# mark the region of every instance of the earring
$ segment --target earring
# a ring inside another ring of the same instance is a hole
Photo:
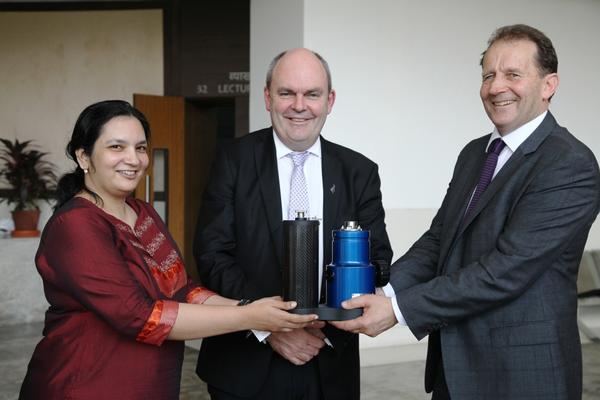
[[[86,167],[84,170],[83,168],[84,174],[88,174],[89,171]]]

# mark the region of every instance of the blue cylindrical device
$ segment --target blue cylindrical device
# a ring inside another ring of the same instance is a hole
[[[362,230],[355,221],[347,221],[341,229],[332,231],[332,263],[326,266],[327,296],[327,306],[340,309],[342,302],[356,296],[364,294],[371,294],[375,292],[375,268],[370,262],[370,232]]]

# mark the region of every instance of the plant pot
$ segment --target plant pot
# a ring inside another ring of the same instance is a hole
[[[40,232],[37,228],[39,220],[40,212],[39,210],[23,210],[21,211],[13,211],[12,214],[13,222],[14,220],[15,230],[11,234],[12,237],[36,237],[40,235]]]

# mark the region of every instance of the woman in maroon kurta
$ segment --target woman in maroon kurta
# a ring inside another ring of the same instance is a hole
[[[183,352],[183,340],[246,329],[283,330],[304,326],[316,316],[295,316],[284,311],[294,305],[273,299],[264,299],[243,307],[230,307],[239,301],[223,298],[192,282],[186,273],[178,249],[159,216],[148,204],[128,196],[142,177],[148,164],[146,145],[149,129],[144,115],[124,101],[105,101],[88,106],[79,116],[67,152],[79,164],[73,173],[65,175],[58,184],[59,199],[57,209],[45,227],[36,257],[36,266],[43,279],[45,294],[50,306],[46,314],[44,337],[35,349],[20,394],[20,399],[150,399],[165,400],[178,398]]]

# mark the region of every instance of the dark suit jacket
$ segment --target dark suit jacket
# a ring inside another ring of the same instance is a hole
[[[202,283],[225,297],[254,299],[282,294],[281,276],[283,243],[281,204],[276,155],[271,127],[250,134],[223,147],[217,156],[204,196],[197,228],[194,250]],[[360,154],[321,138],[323,186],[324,263],[331,263],[331,231],[340,227],[345,220],[357,220],[363,228],[371,231],[372,259],[391,260],[392,253],[385,227],[377,165]],[[259,343],[254,336],[246,338],[246,331],[203,339],[197,369],[198,375],[209,384],[239,396],[251,396],[256,394],[265,381],[273,352],[270,345]],[[327,399],[359,399],[359,363],[357,335],[338,330],[328,325],[324,332],[334,345],[334,350],[327,346],[321,350],[318,359],[323,393]]]
[[[392,268],[392,284],[397,294],[398,305],[410,329],[418,339],[430,334],[425,384],[427,392],[431,391],[441,353],[449,392],[453,399],[545,399],[579,399],[581,395],[581,351],[576,319],[577,309],[576,282],[579,264],[590,227],[599,211],[600,197],[600,176],[595,158],[591,151],[556,122],[549,112],[542,123],[511,157],[493,180],[468,218],[461,221],[484,161],[489,135],[470,142],[460,154],[444,200],[429,229]]]

